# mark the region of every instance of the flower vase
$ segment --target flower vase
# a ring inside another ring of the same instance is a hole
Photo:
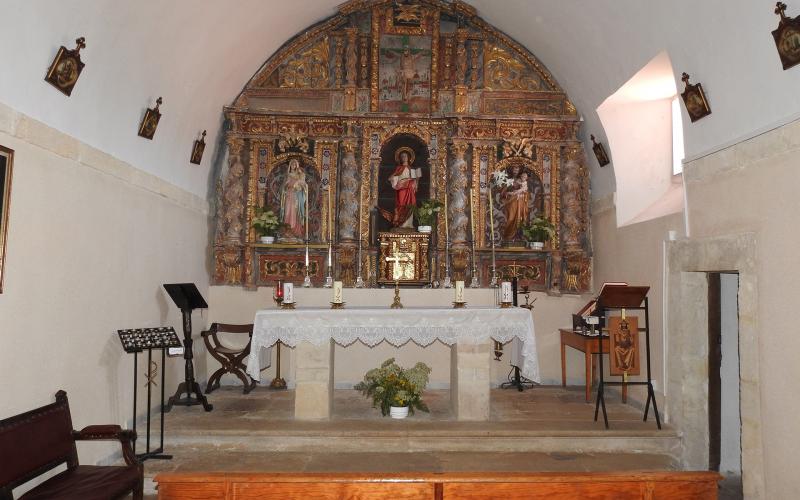
[[[431,233],[432,231],[432,226],[428,225],[422,225],[418,226],[418,232],[423,233]]]
[[[544,247],[544,242],[529,242],[529,247],[534,250],[542,250]]]
[[[260,239],[261,243],[266,244],[273,244],[275,241],[275,236],[261,236]]]
[[[409,412],[409,406],[402,407],[398,407],[392,406],[390,408],[390,414],[391,418],[398,419],[403,419],[407,417]]]

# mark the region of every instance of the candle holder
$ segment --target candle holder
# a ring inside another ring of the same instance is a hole
[[[458,301],[454,301],[453,304],[453,308],[456,309],[463,308],[466,306],[467,302],[463,301],[459,302]]]
[[[333,277],[329,274],[330,275],[326,276],[325,282],[323,286],[325,288],[332,288],[333,284]]]
[[[509,308],[513,307],[513,303],[511,302],[501,302],[500,305],[501,308]]]
[[[273,299],[278,306],[282,305],[283,299],[283,280],[278,280],[276,284],[275,290],[273,294]]]
[[[286,381],[281,377],[281,342],[277,340],[276,345],[276,374],[269,386],[269,390],[285,390],[287,387]]]
[[[304,288],[308,288],[312,287],[312,284],[309,273],[308,274],[308,269],[306,269],[306,272],[302,286]]]
[[[355,284],[355,288],[364,288],[365,286],[365,282],[361,275],[359,273],[359,276],[357,276]]]
[[[281,302],[280,304],[280,308],[283,309],[287,309],[291,310],[295,309],[295,304],[297,303],[293,302],[288,303],[286,302]]]
[[[473,266],[471,281],[469,287],[474,289],[475,288],[479,288],[480,286],[480,281],[478,277],[477,268]]]
[[[401,302],[400,295],[399,282],[395,280],[395,289],[394,298],[393,302],[390,307],[392,309],[400,309],[404,308],[403,304]]]
[[[346,303],[344,302],[330,302],[331,307],[329,308],[334,309],[344,309]]]
[[[499,286],[499,282],[498,277],[494,269],[493,268],[492,275],[490,282],[490,287],[493,288],[498,288]]]
[[[442,287],[448,289],[452,288],[453,286],[451,278],[448,273],[444,278],[443,280]]]

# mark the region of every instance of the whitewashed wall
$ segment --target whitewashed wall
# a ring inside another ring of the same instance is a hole
[[[205,294],[209,285],[206,267],[207,229],[207,207],[205,201],[0,104],[0,143],[15,150],[3,292],[0,296],[0,376],[4,384],[0,396],[0,419],[52,402],[57,389],[68,391],[75,428],[93,424],[130,424],[132,413],[133,356],[123,352],[115,330],[122,328],[171,325],[180,330],[180,314],[161,288],[161,283],[194,281]],[[90,464],[120,452],[118,443],[80,445],[81,462]],[[169,359],[167,388],[173,390],[183,372],[182,359]],[[139,385],[144,383],[145,361],[139,360]],[[140,389],[139,412],[144,412],[146,400]],[[195,316],[198,331],[204,325],[201,317]],[[198,370],[205,372],[203,361]]]

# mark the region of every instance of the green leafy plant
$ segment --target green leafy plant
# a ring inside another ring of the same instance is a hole
[[[555,236],[555,227],[549,219],[544,217],[537,217],[528,223],[522,226],[522,233],[526,240],[530,242],[547,242]]]
[[[443,205],[442,203],[436,200],[430,200],[430,199],[422,202],[418,207],[414,207],[413,211],[419,225],[428,226],[432,225],[437,213],[442,209]]]
[[[255,216],[253,220],[252,225],[258,237],[267,236],[275,236],[279,230],[287,226],[287,225],[279,220],[277,215],[271,210],[257,207],[255,210]]]
[[[408,407],[410,415],[417,409],[426,412],[430,412],[427,406],[422,400],[422,393],[428,382],[431,369],[426,364],[419,362],[412,368],[404,369],[395,363],[395,358],[390,358],[381,364],[379,368],[372,369],[367,372],[362,382],[356,384],[354,388],[367,397],[371,397],[373,401],[373,408],[380,408],[383,416],[389,415],[390,407]]]

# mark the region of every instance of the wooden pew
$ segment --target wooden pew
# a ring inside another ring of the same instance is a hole
[[[402,473],[370,474],[348,473],[162,473],[155,477],[158,487],[158,498],[162,500],[213,499],[237,500],[335,499],[437,500],[474,499],[488,500],[525,499],[569,500],[578,498],[627,500],[684,500],[717,499],[717,483],[722,477],[716,472],[664,472],[576,473]]]

